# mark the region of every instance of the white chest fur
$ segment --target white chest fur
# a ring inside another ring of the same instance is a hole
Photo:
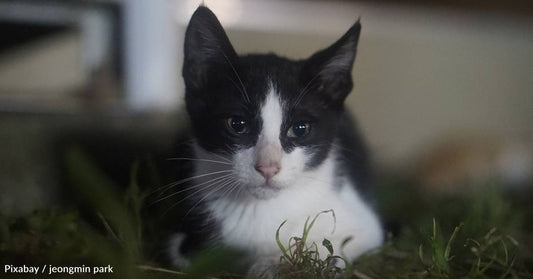
[[[287,221],[280,231],[280,239],[285,245],[291,236],[301,236],[305,221],[308,217],[312,218],[319,212],[332,209],[336,217],[335,221],[331,215],[322,215],[318,218],[309,235],[309,243],[316,242],[320,248],[323,238],[329,239],[333,244],[336,254],[340,254],[340,244],[348,237],[353,238],[344,248],[342,252],[348,259],[353,259],[368,250],[377,247],[382,243],[383,233],[376,216],[359,196],[347,180],[340,179],[341,183],[340,187],[334,187],[333,176],[334,160],[330,158],[317,170],[310,176],[300,179],[291,187],[284,189],[276,197],[266,200],[233,200],[222,198],[211,202],[209,206],[212,216],[220,223],[221,233],[219,241],[230,246],[240,248],[250,252],[260,258],[269,257],[277,259],[281,252],[276,244],[275,235],[277,229],[283,221]],[[323,249],[320,254],[324,257],[328,254]]]

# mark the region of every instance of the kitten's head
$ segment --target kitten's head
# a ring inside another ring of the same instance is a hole
[[[337,122],[343,110],[343,103],[352,88],[351,73],[361,26],[357,21],[339,40],[329,47],[316,53],[306,60],[295,61],[269,54],[239,56],[233,48],[225,32],[214,14],[207,7],[199,7],[190,20],[185,39],[183,75],[186,86],[186,106],[192,122],[192,127],[203,157],[227,157],[232,163],[228,167],[234,180],[252,196],[263,199],[272,197],[323,164],[328,155],[337,132]]]

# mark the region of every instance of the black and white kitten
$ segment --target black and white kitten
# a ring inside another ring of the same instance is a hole
[[[335,251],[339,252],[341,243],[348,237],[352,238],[342,251],[350,260],[380,245],[383,239],[383,232],[377,217],[364,199],[368,183],[368,165],[365,149],[352,121],[345,111],[343,102],[352,88],[351,73],[361,26],[357,21],[337,42],[307,59],[295,61],[271,54],[238,56],[216,16],[207,8],[202,6],[197,9],[190,21],[185,38],[183,74],[186,86],[186,107],[190,117],[193,135],[193,171],[195,179],[186,190],[191,202],[187,213],[195,222],[182,227],[186,234],[178,234],[172,239],[169,251],[175,264],[184,264],[187,260],[182,256],[198,245],[203,248],[218,245],[222,245],[244,250],[250,254],[256,264],[271,264],[279,261],[280,251],[275,240],[276,230],[284,220],[288,220],[279,232],[284,243],[292,236],[301,235],[306,219],[322,211],[333,209],[337,219],[320,217],[310,232],[309,242],[321,243],[324,237],[332,241]],[[324,257],[328,254],[325,249],[321,253]]]

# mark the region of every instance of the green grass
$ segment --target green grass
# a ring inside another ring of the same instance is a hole
[[[513,195],[502,195],[497,188],[474,195],[460,195],[429,198],[417,195],[413,188],[398,184],[393,187],[379,187],[378,195],[384,220],[399,220],[403,225],[396,235],[391,237],[382,248],[364,255],[354,263],[348,262],[331,247],[329,240],[325,239],[320,243],[310,243],[307,237],[317,218],[334,218],[333,211],[317,212],[317,216],[310,216],[306,222],[301,235],[293,236],[288,243],[282,243],[279,238],[279,229],[272,232],[272,242],[276,241],[280,249],[280,262],[275,268],[277,278],[529,278],[533,278],[528,269],[533,263],[531,224],[533,207],[523,192]],[[126,192],[122,192],[94,166],[84,153],[75,148],[66,154],[65,161],[68,168],[68,177],[80,202],[88,212],[81,212],[72,208],[51,208],[38,211],[28,216],[16,218],[0,215],[0,258],[3,264],[74,266],[114,266],[113,275],[96,275],[90,278],[238,278],[244,277],[236,266],[241,255],[233,251],[215,250],[197,256],[186,270],[177,270],[161,266],[155,262],[149,252],[150,246],[147,236],[152,228],[151,220],[143,216],[146,195],[137,184],[138,164],[132,167],[130,184]],[[328,255],[320,255],[318,248],[323,246],[328,251]],[[334,261],[345,261],[345,268],[336,267]],[[73,278],[67,274],[57,274],[52,278]],[[86,215],[97,217],[88,219]]]
[[[342,256],[336,255],[332,245],[328,239],[324,238],[321,244],[318,244],[313,242],[309,243],[308,238],[309,233],[312,229],[316,220],[323,214],[331,213],[334,220],[336,215],[333,210],[319,212],[312,220],[309,216],[304,224],[302,236],[293,236],[289,239],[288,243],[284,245],[281,241],[279,235],[280,228],[286,223],[284,221],[278,228],[276,232],[276,241],[282,253],[280,260],[279,265],[275,266],[277,277],[282,278],[330,278],[349,277],[351,264],[350,262],[345,260]],[[320,255],[318,245],[324,246],[329,253],[326,255]],[[346,268],[339,268],[335,262],[343,262]],[[346,244],[349,240],[348,238],[345,242]]]
[[[443,233],[434,219],[432,225],[432,231],[419,245],[417,250],[413,241],[409,236],[391,241],[375,254],[365,256],[355,264],[355,269],[369,278],[532,278],[531,274],[526,270],[526,265],[519,257],[519,243],[509,235],[501,233],[495,228],[488,231],[482,238],[471,238],[463,232],[463,225],[459,225],[451,232]],[[399,243],[403,241],[407,243]]]

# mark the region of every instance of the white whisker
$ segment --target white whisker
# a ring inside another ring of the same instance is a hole
[[[238,73],[233,65],[225,53],[221,50],[221,52],[225,59],[228,63],[232,69],[234,73],[239,81],[243,90],[244,91],[241,91],[244,98],[247,103],[250,103],[250,99],[248,95],[245,87]]]
[[[185,217],[195,208],[203,201],[209,197],[211,195],[215,193],[221,189],[232,183],[234,183],[236,182],[231,180],[233,179],[228,179],[230,180],[227,180],[213,190],[212,190],[208,193],[191,207],[187,212],[185,215]]]
[[[179,160],[194,161],[205,162],[220,163],[218,164],[233,165],[231,164],[230,163],[221,161],[206,159],[188,158],[183,157],[181,158],[169,158],[166,160]]]
[[[296,107],[301,101],[305,95],[310,90],[308,90],[313,81],[320,75],[318,74],[316,74],[306,85],[300,92],[297,97],[294,107]]]
[[[216,187],[218,183],[225,183],[229,181],[231,181],[232,178],[231,177],[227,177],[223,179],[218,181],[215,181],[202,188],[197,190],[192,193],[188,194],[188,195],[177,202],[178,203],[179,203],[190,198],[199,193],[205,190],[207,190],[213,187]]]
[[[184,183],[189,181],[207,176],[223,173],[227,173],[232,171],[230,170],[221,170],[223,171],[218,171],[202,174],[196,176],[190,177],[171,183],[168,184],[152,191],[153,192],[149,194],[151,195],[157,192],[162,191],[164,191],[159,194],[163,194],[168,189]]]
[[[232,175],[231,174],[227,174],[216,178],[211,179],[205,182],[189,187],[186,188],[173,193],[156,200],[151,203],[150,205],[152,205],[168,198],[189,190],[197,188],[201,186],[209,183],[218,181],[228,177]]]
[[[163,214],[164,215],[170,211],[173,208],[182,202],[192,197],[197,194],[198,194],[204,190],[206,190],[212,187],[216,187],[217,183],[225,183],[229,181],[231,181],[232,177],[226,177],[222,179],[221,180],[215,181],[209,184],[202,188],[197,190],[192,193],[189,194],[175,203],[166,210]]]
[[[232,164],[232,161],[230,159],[226,158],[221,155],[214,153],[210,153],[213,155],[219,158],[223,161],[225,161],[231,164]]]

